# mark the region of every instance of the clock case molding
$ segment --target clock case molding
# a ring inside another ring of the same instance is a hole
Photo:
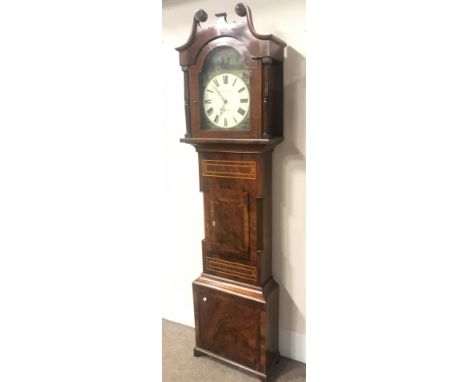
[[[201,24],[207,20],[206,11],[198,10],[194,15],[191,33],[187,42],[178,48],[181,68],[184,74],[184,101],[186,121],[186,135],[179,141],[193,145],[198,153],[200,189],[204,196],[205,237],[202,243],[203,274],[193,282],[196,343],[194,355],[208,355],[247,371],[266,381],[272,367],[279,359],[278,336],[279,288],[272,275],[272,153],[276,145],[283,140],[283,67],[285,42],[275,36],[258,34],[254,29],[251,12],[247,5],[240,3],[235,8],[236,14],[242,18],[241,22],[227,23],[226,13],[217,13],[217,23],[204,29]],[[234,47],[242,56],[250,73],[250,129],[246,131],[224,129],[203,130],[200,115],[204,112],[200,100],[199,76],[205,59],[212,50],[221,46]]]

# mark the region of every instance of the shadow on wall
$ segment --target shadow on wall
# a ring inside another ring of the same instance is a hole
[[[287,56],[284,63],[284,141],[275,149],[273,162],[273,273],[280,286],[280,327],[289,330],[305,333],[305,309],[302,313],[297,306],[305,307],[305,182],[306,160],[305,156],[306,144],[306,58],[292,47],[287,47]]]

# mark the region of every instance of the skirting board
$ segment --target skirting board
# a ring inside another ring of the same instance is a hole
[[[301,362],[306,363],[306,334],[279,328],[279,350],[281,355]]]
[[[306,363],[306,334],[279,328],[279,350],[281,355],[288,358]],[[184,325],[194,328],[193,310],[191,310],[186,312],[186,314],[165,314],[163,318]]]

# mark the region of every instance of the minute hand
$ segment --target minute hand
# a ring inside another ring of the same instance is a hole
[[[214,89],[221,98],[223,101],[225,105],[227,102],[227,101],[222,95],[216,87],[214,87]]]

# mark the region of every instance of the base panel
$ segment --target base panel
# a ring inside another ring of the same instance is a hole
[[[204,275],[194,282],[193,287],[195,314],[196,345],[193,355],[205,354],[255,375],[265,381],[270,370],[275,364],[279,357],[278,346],[278,305],[279,289],[277,285],[272,279],[263,288],[257,287],[250,288],[246,287],[240,288],[225,281],[208,277]]]

